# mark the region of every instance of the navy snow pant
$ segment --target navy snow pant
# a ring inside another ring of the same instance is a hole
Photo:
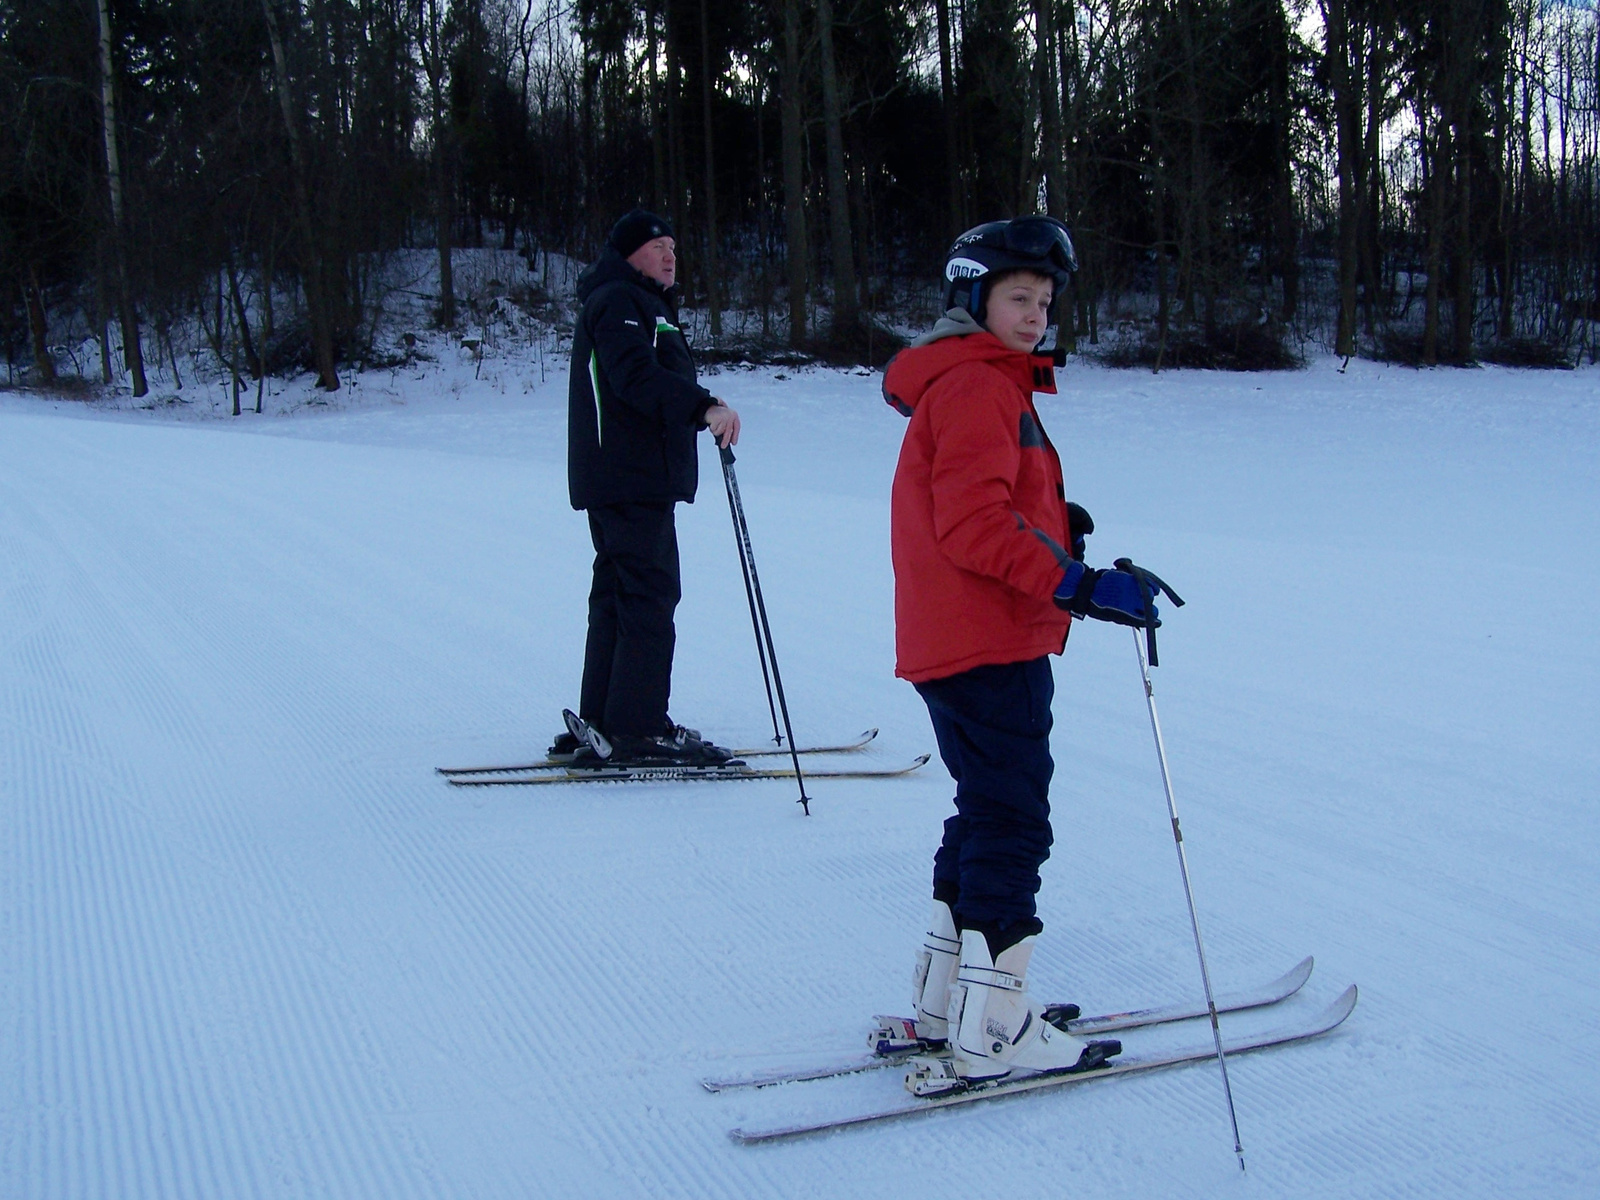
[[[681,594],[678,550],[672,505],[635,503],[590,508],[588,518],[595,552],[579,716],[609,735],[658,737],[666,730],[675,639],[674,613]]]
[[[1036,916],[1035,896],[1040,886],[1039,866],[1048,858],[1052,840],[1048,791],[1054,767],[1049,750],[1054,685],[1047,657],[1024,662],[981,666],[960,674],[915,685],[929,709],[941,757],[956,782],[956,814],[945,821],[943,839],[934,860],[934,897],[951,904],[960,928],[979,928],[1009,943],[1043,928]]]

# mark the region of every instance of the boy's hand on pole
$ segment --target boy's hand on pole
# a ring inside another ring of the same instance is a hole
[[[1180,607],[1183,602],[1158,577],[1124,559],[1119,559],[1115,570],[1091,569],[1076,561],[1069,564],[1053,597],[1058,606],[1076,615],[1147,629],[1159,628],[1161,623],[1154,598],[1163,591]]]
[[[737,444],[741,425],[737,412],[722,401],[718,400],[705,412],[704,420],[720,447],[729,447]]]
[[[1142,591],[1136,578],[1129,572],[1088,568],[1074,560],[1069,565],[1053,596],[1057,606],[1080,617],[1089,617],[1142,628],[1159,627],[1160,621],[1156,607]]]

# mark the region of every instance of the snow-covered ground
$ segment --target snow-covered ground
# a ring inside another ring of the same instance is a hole
[[[763,1148],[729,1142],[730,1125],[897,1091],[895,1074],[711,1097],[698,1078],[802,1053],[856,1049],[874,1012],[901,1011],[926,909],[928,864],[952,790],[938,764],[898,782],[815,782],[809,819],[786,783],[450,790],[431,768],[538,753],[577,694],[588,565],[586,527],[564,500],[564,370],[530,352],[368,374],[323,411],[280,397],[265,417],[213,418],[207,401],[142,413],[0,395],[0,1193],[7,1198],[458,1197],[1581,1197],[1600,1188],[1600,870],[1596,599],[1600,592],[1600,375],[1314,366],[1292,375],[1143,374],[1072,367],[1043,410],[1076,498],[1096,516],[1091,562],[1128,554],[1165,575],[1190,603],[1163,628],[1156,685],[1215,982],[1223,990],[1270,977],[1312,952],[1317,972],[1289,1012],[1311,1013],[1353,980],[1363,999],[1347,1026],[1323,1041],[1232,1061],[1248,1176],[1235,1166],[1216,1067],[1199,1066]],[[762,370],[716,375],[712,386],[746,416],[738,469],[798,736],[813,741],[883,727],[871,762],[894,763],[933,746],[921,702],[893,677],[886,493],[903,425],[864,373]],[[1094,1009],[1196,997],[1198,975],[1129,631],[1080,626],[1057,668],[1056,852],[1045,868],[1037,990]],[[701,502],[679,510],[685,579],[673,715],[735,745],[770,734],[716,459],[704,450]],[[1224,1018],[1238,1033],[1278,1023],[1282,1012]],[[1194,1028],[1127,1039],[1129,1048],[1206,1035]]]

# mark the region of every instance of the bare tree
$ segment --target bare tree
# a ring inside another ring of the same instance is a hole
[[[817,11],[823,102],[830,247],[833,270],[833,334],[841,343],[852,335],[858,324],[859,300],[852,241],[852,226],[843,137],[843,104],[834,49],[834,22],[832,0],[817,0]]]
[[[293,107],[284,44],[272,0],[261,0],[270,37],[278,96],[290,151],[296,214],[303,259],[304,283],[320,388],[331,391],[339,389],[339,379],[334,355],[332,331],[328,313],[324,263],[316,235],[308,179],[308,170]]]
[[[117,141],[117,125],[114,92],[113,39],[108,0],[98,0],[101,88],[104,140],[111,224],[110,235],[117,275],[118,303],[121,325],[125,366],[132,378],[132,394],[141,398],[148,392],[136,313],[129,283],[124,235],[123,188]]]

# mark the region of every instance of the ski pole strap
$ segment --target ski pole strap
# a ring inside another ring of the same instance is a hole
[[[1137,566],[1129,558],[1117,558],[1114,563],[1115,567],[1133,576],[1139,588],[1146,615],[1152,613],[1155,596],[1162,593],[1177,607],[1182,607],[1185,603],[1169,585],[1151,571]],[[1148,665],[1155,668],[1158,664],[1156,637],[1156,622],[1152,620],[1145,624]]]

